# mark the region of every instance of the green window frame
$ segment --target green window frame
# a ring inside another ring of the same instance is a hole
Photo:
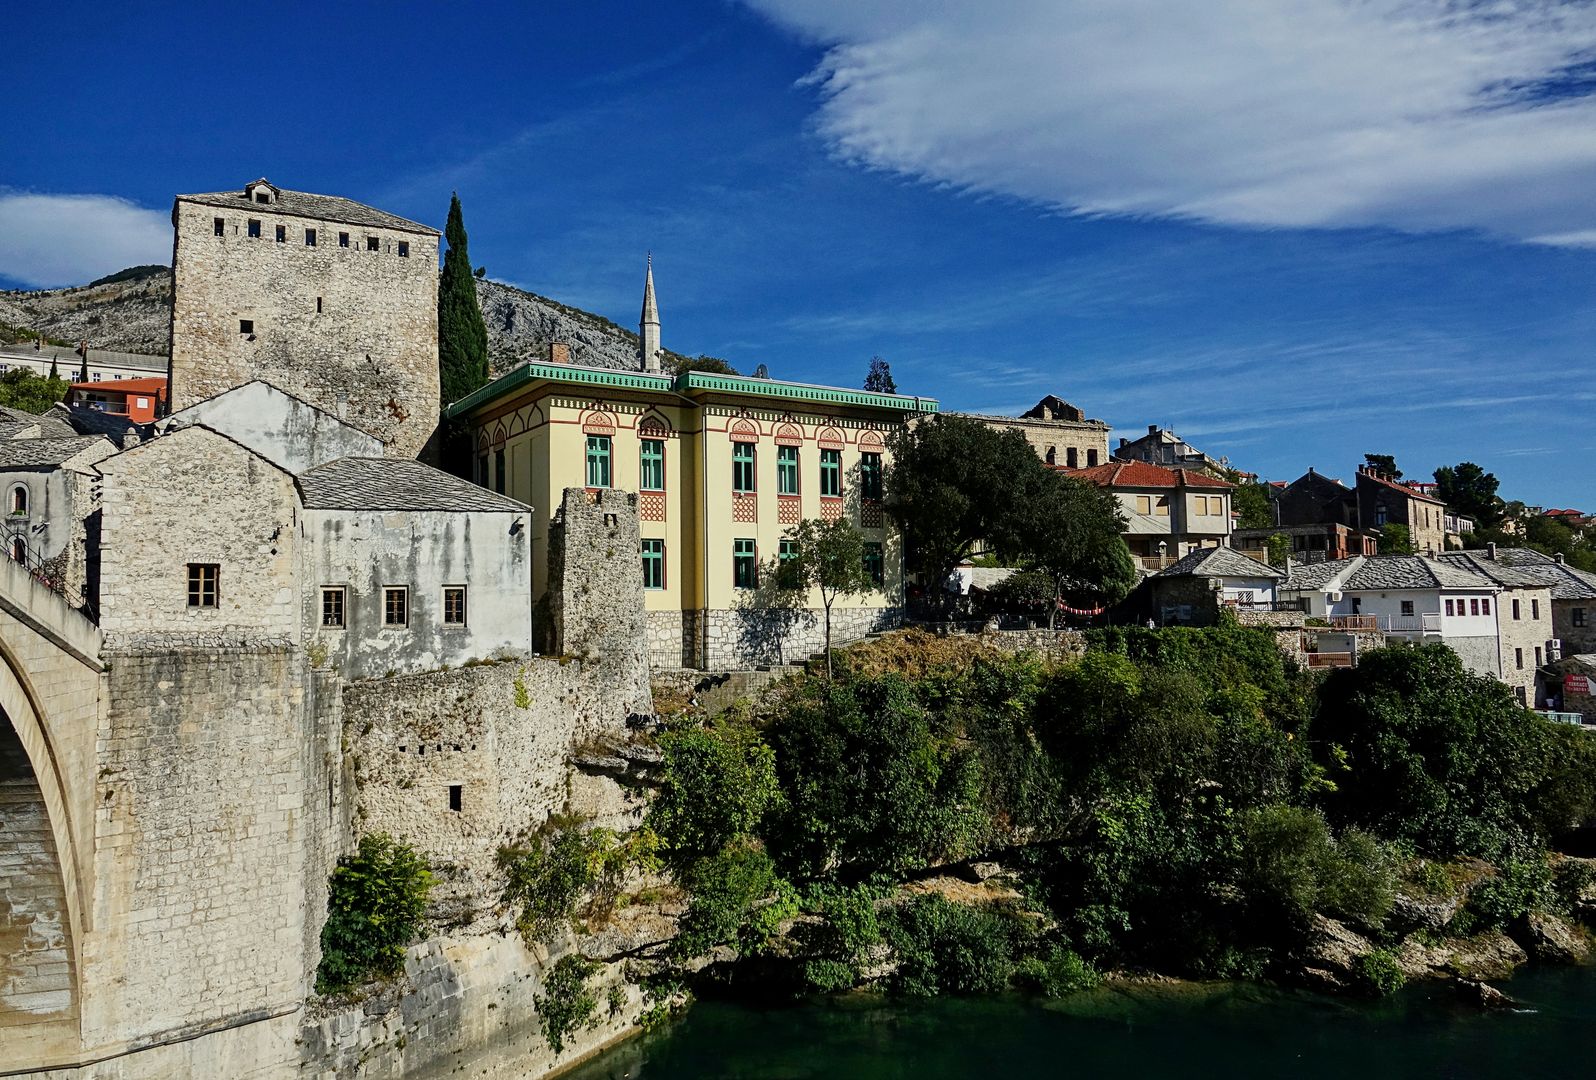
[[[800,495],[800,471],[799,448],[794,446],[778,446],[777,451],[777,465],[778,495]]]
[[[663,440],[645,438],[640,441],[640,490],[651,491],[663,491],[665,487],[664,446]]]
[[[665,588],[665,542],[661,539],[642,539],[641,544],[643,583],[645,590],[661,590]]]
[[[793,588],[797,586],[795,561],[799,558],[800,551],[798,541],[790,539],[783,539],[779,541],[777,571],[780,576],[782,585],[787,588]]]
[[[733,550],[733,586],[738,589],[754,589],[758,587],[757,546],[753,538],[734,539]]]
[[[882,497],[882,454],[874,452],[865,452],[861,454],[860,469],[861,498],[868,501],[880,501]]]
[[[586,487],[597,489],[608,489],[611,485],[611,437],[602,435],[587,435],[586,440]]]
[[[738,442],[733,444],[732,466],[733,478],[733,491],[741,493],[751,493],[756,490],[755,469],[755,448],[752,443]]]
[[[820,454],[820,494],[821,498],[842,496],[842,485],[841,451],[834,449],[821,449]]]
[[[875,586],[880,587],[884,585],[884,553],[882,544],[868,541],[864,546],[863,562],[870,579]]]

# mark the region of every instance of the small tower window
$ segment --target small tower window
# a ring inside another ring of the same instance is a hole
[[[350,245],[350,234],[347,232],[339,232],[339,246],[343,248],[348,248]]]
[[[13,561],[26,565],[26,546],[25,541],[21,536],[11,538],[9,549],[10,556]]]
[[[380,241],[378,237],[372,236],[366,237],[366,251],[375,252],[380,250]]]
[[[257,190],[255,194],[255,202],[259,204],[270,204],[271,198],[269,192],[264,190]]]
[[[306,228],[304,236],[304,241],[306,246],[311,247],[317,246],[317,230],[313,228]]]
[[[13,516],[26,516],[29,511],[29,493],[26,486],[19,484],[12,488],[9,513]]]
[[[187,599],[189,608],[216,608],[218,604],[218,588],[219,564],[187,564],[188,576]]]
[[[261,221],[257,219],[249,219],[247,232],[249,237],[258,239],[261,235]]]
[[[253,320],[243,319],[239,323],[239,333],[242,335],[253,335],[254,331],[254,327]]]
[[[318,296],[316,299],[316,311],[319,315],[323,310],[323,298]]]
[[[448,789],[449,810],[452,812],[462,812],[463,806],[463,785],[450,785]]]
[[[225,219],[221,217],[215,217],[213,220],[213,235],[220,237],[225,235]]]
[[[397,253],[399,257],[405,258],[409,257],[409,245],[407,241],[399,241],[397,245]]]
[[[286,225],[277,225],[275,228],[275,240],[279,243],[286,243]]]

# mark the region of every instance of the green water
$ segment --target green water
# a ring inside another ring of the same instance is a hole
[[[1529,971],[1505,986],[1526,1009],[1488,1014],[1458,1006],[1445,988],[1413,989],[1388,1002],[1360,1003],[1233,985],[1181,990],[1100,991],[1056,1003],[993,999],[890,1003],[854,998],[761,1010],[720,1002],[700,1002],[672,1028],[623,1045],[567,1075],[574,1080],[925,1080],[1030,1077],[1318,1078],[1377,1080],[1392,1078],[1596,1077],[1596,968]]]

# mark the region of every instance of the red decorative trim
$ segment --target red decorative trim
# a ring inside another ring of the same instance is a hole
[[[757,507],[758,503],[757,495],[753,493],[737,493],[733,492],[733,521],[741,523],[757,523],[758,517]]]
[[[883,506],[879,501],[866,501],[861,506],[861,527],[868,528],[882,528],[884,521]]]
[[[506,433],[502,424],[496,428],[493,440],[492,445],[495,450],[500,450],[504,448],[506,443]]]
[[[879,452],[884,449],[884,442],[882,436],[876,431],[870,430],[862,433],[859,438],[858,445],[862,451]]]
[[[582,430],[584,434],[605,435],[614,436],[616,429],[616,422],[614,417],[608,413],[596,411],[590,411],[583,416]]]
[[[822,519],[829,523],[839,521],[843,515],[843,500],[839,497],[821,497],[820,506]]]
[[[802,430],[796,425],[791,423],[782,423],[775,429],[775,444],[782,446],[801,446],[803,442]]]
[[[729,431],[729,438],[735,442],[757,442],[759,438],[758,426],[748,420],[740,419],[732,425]]]
[[[666,500],[664,492],[645,491],[639,494],[641,520],[662,522],[666,520]]]
[[[845,449],[845,441],[841,431],[833,427],[827,427],[819,432],[817,441],[820,448],[840,450]]]
[[[802,518],[801,497],[796,495],[780,495],[778,499],[778,524],[785,525],[795,525],[800,523]]]

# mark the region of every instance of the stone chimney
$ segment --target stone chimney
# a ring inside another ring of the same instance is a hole
[[[1498,556],[1497,545],[1494,541],[1486,544],[1486,557],[1491,561],[1497,561]]]
[[[571,363],[569,343],[558,341],[551,341],[548,345],[548,363],[553,364],[569,365]]]
[[[1560,551],[1553,556],[1555,562],[1559,565],[1563,565],[1566,563],[1565,554]]]
[[[1157,424],[1150,424],[1148,427],[1148,434],[1153,435],[1157,434],[1159,429]]]

